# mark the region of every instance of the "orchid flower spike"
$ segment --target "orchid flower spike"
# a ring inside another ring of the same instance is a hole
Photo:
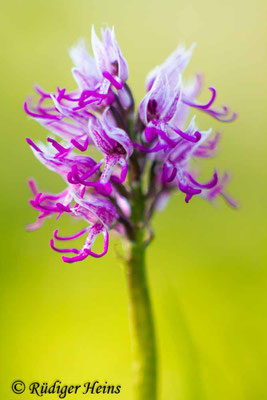
[[[50,93],[35,85],[38,100],[28,99],[24,104],[24,111],[50,132],[44,143],[27,138],[27,142],[38,160],[46,167],[62,177],[62,190],[55,194],[40,192],[34,180],[28,181],[33,197],[29,203],[39,214],[36,222],[28,226],[29,231],[39,228],[47,218],[55,217],[57,221],[64,213],[72,218],[84,221],[85,226],[77,233],[63,236],[55,230],[49,246],[55,251],[63,254],[63,262],[71,263],[84,260],[89,256],[97,258],[107,254],[109,243],[109,231],[113,231],[132,242],[136,241],[140,228],[151,237],[151,220],[155,211],[163,208],[172,193],[179,191],[187,204],[195,197],[201,197],[213,203],[217,197],[221,197],[232,207],[237,207],[237,202],[224,190],[230,178],[228,173],[221,176],[215,168],[208,181],[203,182],[192,160],[215,157],[221,133],[212,133],[212,128],[200,128],[196,121],[198,112],[203,112],[220,122],[232,122],[236,117],[236,113],[230,113],[228,106],[214,107],[217,92],[213,86],[209,88],[210,96],[206,102],[200,103],[197,99],[203,87],[203,77],[198,74],[189,82],[183,79],[183,73],[192,56],[195,45],[190,47],[180,46],[160,65],[154,68],[148,75],[146,81],[146,92],[135,115],[133,96],[127,82],[129,73],[127,63],[116,40],[114,28],[102,28],[100,37],[92,26],[91,44],[92,52],[88,51],[85,41],[81,39],[69,52],[74,65],[72,72],[77,87],[71,91],[59,87]],[[86,234],[83,248],[57,246],[56,241],[67,241],[74,240]],[[103,248],[99,252],[93,249],[95,240],[100,234],[104,238]],[[137,213],[137,208],[143,212]]]

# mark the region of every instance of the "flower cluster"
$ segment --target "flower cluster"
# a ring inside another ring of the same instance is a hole
[[[202,88],[202,77],[198,74],[193,81],[187,84],[182,81],[182,75],[192,55],[193,47],[187,50],[182,46],[178,47],[162,65],[158,66],[149,73],[146,82],[146,92],[135,117],[133,96],[127,83],[128,67],[116,40],[114,29],[101,29],[101,41],[92,28],[92,47],[94,58],[89,53],[83,40],[69,51],[74,65],[72,73],[77,85],[76,89],[72,91],[58,88],[54,93],[48,93],[36,85],[35,89],[39,100],[35,103],[30,99],[24,103],[25,112],[51,132],[46,144],[34,142],[27,137],[27,141],[37,159],[48,168],[61,175],[65,182],[65,189],[56,195],[39,192],[34,181],[30,180],[29,184],[34,197],[30,202],[33,208],[39,212],[37,222],[29,226],[30,231],[40,227],[46,218],[56,215],[57,220],[64,213],[86,221],[86,227],[78,233],[63,237],[55,230],[50,245],[56,252],[73,254],[62,258],[66,262],[73,262],[85,259],[88,255],[100,257],[107,253],[108,246],[109,230],[113,229],[133,241],[134,236],[134,225],[131,220],[134,188],[142,182],[143,197],[145,205],[144,224],[149,228],[149,222],[155,209],[160,208],[174,190],[179,190],[185,194],[185,201],[189,202],[193,196],[199,195],[211,201],[221,195],[233,208],[237,204],[224,190],[229,178],[227,174],[219,178],[216,170],[209,182],[199,182],[196,172],[192,165],[192,159],[212,157],[215,153],[219,138],[219,133],[212,136],[212,130],[201,131],[197,126],[195,114],[188,123],[190,111],[201,111],[222,122],[230,122],[236,118],[236,114],[231,114],[226,106],[219,109],[214,108],[216,93],[215,88],[209,88],[211,95],[207,103],[201,104],[196,100]],[[76,239],[84,234],[88,234],[82,249],[70,248],[58,248],[54,242]],[[102,253],[95,253],[92,249],[93,243],[100,233],[104,238],[104,247]],[[87,154],[94,147],[101,155],[97,161]]]

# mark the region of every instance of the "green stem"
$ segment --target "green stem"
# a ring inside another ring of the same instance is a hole
[[[149,293],[147,282],[145,264],[145,253],[144,234],[145,230],[144,223],[144,199],[141,192],[141,187],[137,184],[133,191],[132,212],[132,219],[135,229],[135,240],[130,243],[130,250],[128,259],[126,265],[126,273],[129,303],[130,324],[132,340],[132,347],[134,359],[133,365],[134,369],[134,378],[135,400],[156,400],[157,396],[157,371],[156,348],[154,327],[151,303]]]

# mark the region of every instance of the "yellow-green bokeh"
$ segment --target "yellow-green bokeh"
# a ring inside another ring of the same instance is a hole
[[[266,5],[264,0],[246,2],[239,0],[227,1],[147,0],[143,1],[103,0],[14,0],[2,3],[0,16],[1,36],[1,188],[1,329],[0,334],[1,364],[0,397],[6,400],[30,398],[25,394],[20,396],[12,394],[9,384],[17,378],[29,383],[35,380],[52,382],[55,378],[70,384],[93,380],[113,382],[122,385],[122,394],[110,397],[131,400],[131,353],[129,336],[126,293],[123,272],[116,254],[123,251],[117,239],[112,240],[108,255],[102,259],[71,265],[64,264],[58,255],[51,251],[48,243],[56,221],[49,220],[40,231],[26,234],[24,226],[36,217],[27,202],[30,194],[25,182],[28,176],[35,176],[42,190],[54,190],[62,187],[61,180],[38,164],[25,142],[25,136],[36,138],[46,137],[47,132],[24,115],[21,104],[36,82],[51,91],[57,86],[72,88],[71,63],[67,54],[68,48],[81,36],[89,36],[92,23],[98,29],[102,23],[114,24],[119,42],[130,67],[130,82],[138,102],[144,93],[144,78],[151,68],[162,61],[180,42],[198,44],[186,76],[203,70],[207,87],[213,85],[219,90],[218,103],[227,103],[240,114],[235,124],[223,125],[201,115],[197,116],[201,129],[211,127],[224,131],[220,152],[217,159],[204,162],[205,174],[215,166],[232,171],[233,178],[229,189],[242,205],[238,211],[231,210],[222,202],[214,207],[200,199],[194,199],[189,206],[184,203],[183,196],[175,195],[166,210],[154,219],[156,237],[148,252],[148,266],[158,337],[161,368],[161,400],[263,400],[267,398],[266,373],[267,368],[266,323],[266,225],[267,211],[266,124]],[[65,220],[59,224],[65,232],[71,231],[71,224]],[[83,398],[71,395],[70,399]]]

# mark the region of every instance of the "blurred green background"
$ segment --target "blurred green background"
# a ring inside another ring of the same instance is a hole
[[[234,124],[222,124],[198,114],[199,127],[203,129],[211,127],[224,131],[219,157],[203,163],[205,172],[211,171],[214,165],[232,171],[231,192],[241,203],[239,211],[232,211],[221,199],[215,207],[196,197],[188,206],[179,194],[173,197],[167,209],[155,218],[156,237],[148,252],[148,269],[157,329],[161,370],[161,399],[178,400],[267,400],[266,290],[267,286],[266,259],[267,183],[266,152],[266,1],[245,2],[240,0],[213,1],[141,0],[132,1],[66,0],[15,0],[2,3],[0,20],[2,43],[1,79],[2,181],[1,208],[1,329],[0,334],[1,364],[0,397],[5,400],[28,399],[29,395],[13,395],[10,388],[12,380],[53,382],[56,378],[69,384],[97,380],[122,385],[121,394],[111,396],[125,400],[132,400],[131,377],[131,352],[129,336],[126,292],[123,271],[116,254],[122,251],[117,239],[112,240],[108,255],[102,259],[67,265],[49,247],[49,240],[56,225],[55,220],[49,220],[41,230],[31,233],[25,232],[25,225],[37,217],[28,204],[30,193],[25,181],[28,176],[35,176],[41,189],[51,191],[62,188],[62,180],[37,163],[25,141],[25,136],[45,139],[47,132],[23,113],[22,104],[26,95],[32,92],[32,85],[37,82],[51,92],[58,86],[72,88],[71,65],[67,52],[80,36],[89,37],[92,23],[98,30],[102,23],[115,24],[118,40],[130,66],[130,83],[138,102],[144,94],[144,80],[148,71],[163,60],[181,42],[198,44],[186,76],[203,70],[206,86],[214,85],[218,90],[218,104],[226,103],[240,115]],[[65,219],[59,225],[65,233],[77,229]],[[207,89],[203,94],[203,101],[208,97]]]

